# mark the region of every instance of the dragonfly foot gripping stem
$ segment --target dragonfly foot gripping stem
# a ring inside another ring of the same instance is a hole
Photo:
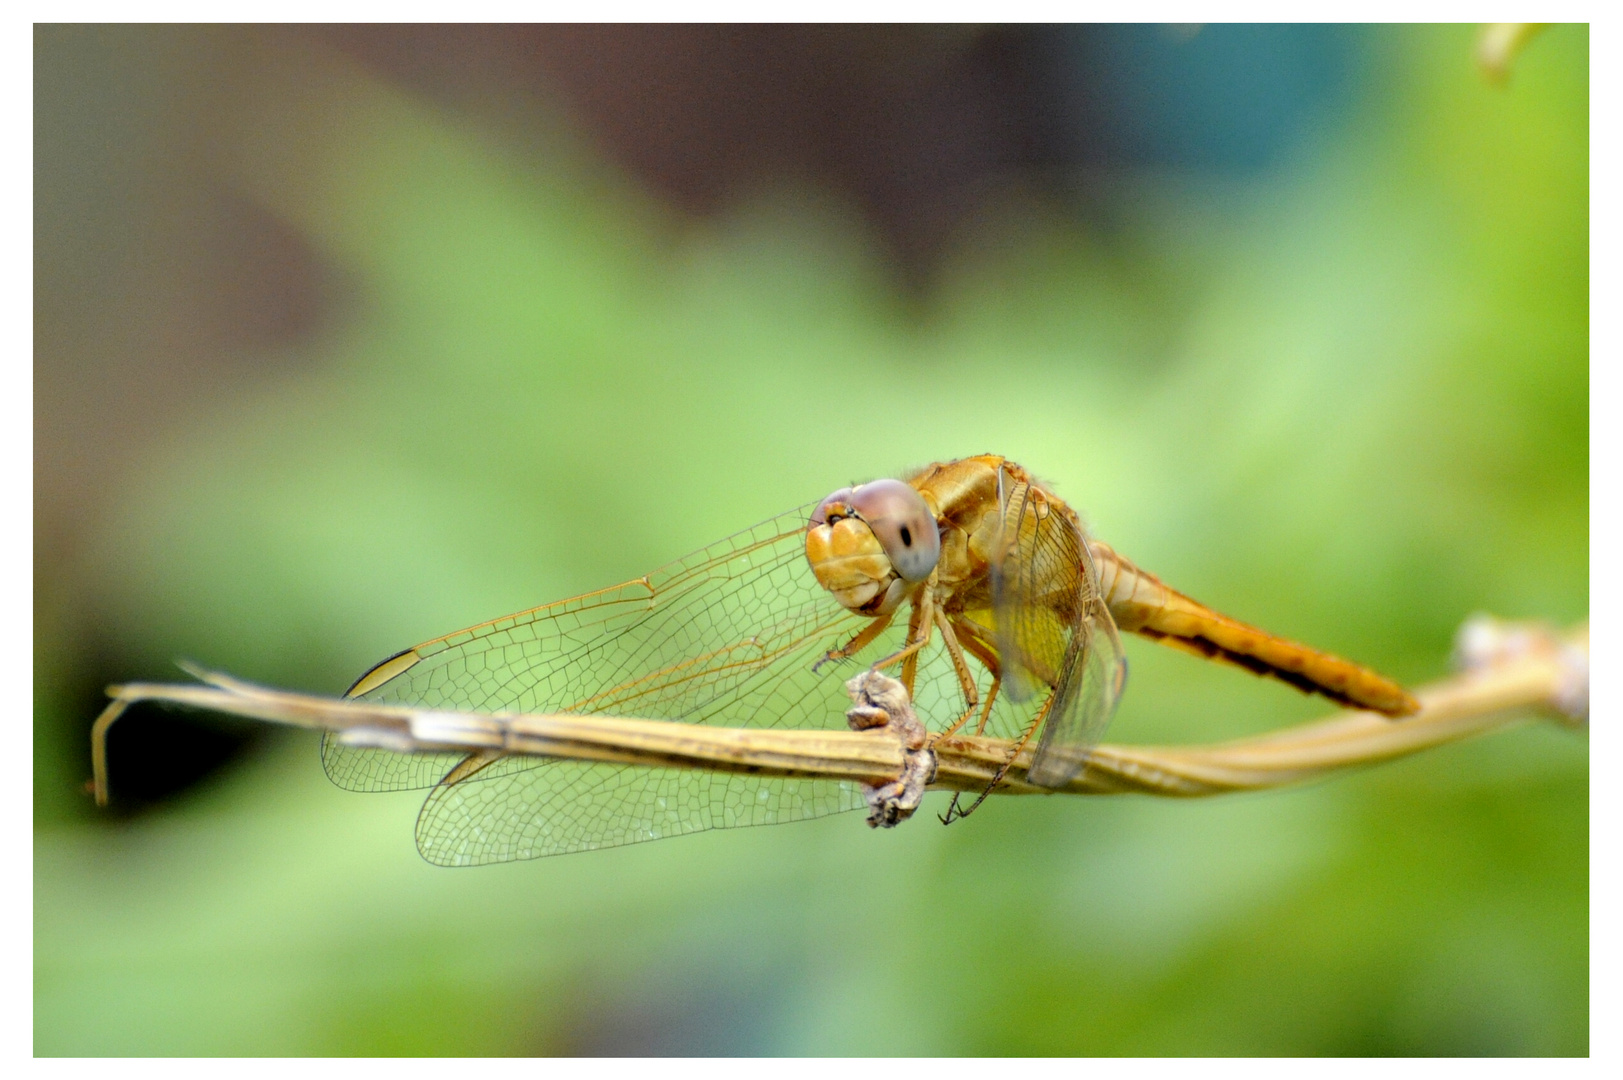
[[[906,689],[902,683],[875,670],[870,670],[846,682],[846,688],[855,705],[845,714],[850,727],[857,731],[886,728],[899,737],[903,751],[903,769],[896,779],[880,785],[863,785],[870,811],[867,821],[871,827],[892,827],[912,816],[921,803],[926,788],[936,774],[936,755],[928,746],[928,732],[915,716]]]

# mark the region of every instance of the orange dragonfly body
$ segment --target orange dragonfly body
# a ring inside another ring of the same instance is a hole
[[[642,578],[446,635],[390,657],[357,679],[348,696],[376,701],[493,712],[605,713],[731,726],[822,728],[844,726],[846,665],[894,666],[936,739],[964,730],[1011,740],[1010,759],[1034,737],[1038,744],[1028,776],[1036,784],[1059,787],[1078,774],[1108,723],[1126,679],[1118,630],[1130,631],[1277,679],[1345,705],[1400,716],[1418,707],[1402,687],[1364,667],[1237,622],[1176,592],[1085,533],[1075,511],[1016,464],[985,455],[927,467],[911,476],[842,489],[816,504],[775,517]],[[330,734],[322,745],[326,773],[342,788],[371,791],[432,787],[416,825],[419,850],[431,863],[473,865],[605,847],[714,828],[799,820],[867,805],[857,784],[485,754],[407,754],[350,745]]]

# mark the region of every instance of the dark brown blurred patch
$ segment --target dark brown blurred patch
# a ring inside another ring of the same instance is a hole
[[[920,287],[947,240],[991,186],[1054,164],[1065,138],[1049,105],[1049,47],[1042,27],[713,25],[616,26],[342,27],[320,31],[344,50],[423,95],[502,121],[521,139],[545,137],[536,102],[562,107],[600,150],[676,208],[696,216],[719,212],[737,195],[775,180],[791,179],[833,188],[862,208],[894,258],[904,286]]]

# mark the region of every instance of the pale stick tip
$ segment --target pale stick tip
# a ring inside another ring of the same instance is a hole
[[[1537,23],[1490,23],[1483,27],[1477,42],[1476,57],[1479,68],[1490,84],[1502,85],[1508,81],[1511,67],[1532,38],[1549,24]]]
[[[1481,612],[1466,618],[1456,636],[1452,659],[1457,670],[1474,675],[1484,675],[1506,665],[1528,658],[1545,658],[1554,662],[1558,671],[1547,707],[1566,721],[1579,726],[1587,726],[1589,707],[1589,665],[1587,621],[1565,633],[1543,620],[1502,620]]]

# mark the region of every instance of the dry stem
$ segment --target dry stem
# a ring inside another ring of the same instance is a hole
[[[205,684],[133,684],[110,688],[112,700],[91,731],[97,804],[107,804],[106,731],[124,710],[135,702],[154,701],[207,709],[270,722],[340,732],[345,742],[406,752],[491,751],[574,759],[855,781],[872,786],[890,783],[904,772],[905,739],[887,728],[861,731],[819,731],[731,728],[603,716],[448,712],[305,695],[259,687],[217,674],[193,671]],[[1342,712],[1317,722],[1215,745],[1166,747],[1098,746],[1083,772],[1060,791],[1076,794],[1145,793],[1166,796],[1198,796],[1292,784],[1342,769],[1399,757],[1526,719],[1529,710],[1542,710],[1582,723],[1588,715],[1588,623],[1561,635],[1540,624],[1501,623],[1479,616],[1461,629],[1459,652],[1465,673],[1418,690],[1421,712],[1398,721],[1365,712]],[[957,737],[936,742],[937,771],[930,790],[980,791],[990,782],[1011,748],[1006,740]],[[1052,793],[1025,779],[1033,751],[1028,748],[1018,756],[997,789],[1002,794]]]

